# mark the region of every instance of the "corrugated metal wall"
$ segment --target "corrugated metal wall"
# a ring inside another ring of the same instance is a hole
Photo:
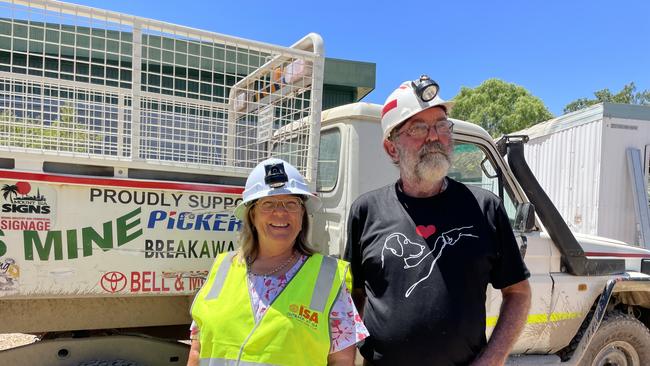
[[[581,233],[617,239],[629,244],[639,245],[637,220],[633,199],[631,178],[628,171],[626,149],[632,147],[639,149],[643,157],[650,148],[650,107],[606,103],[596,105],[531,127],[515,134],[526,134],[531,138],[525,149],[525,155],[533,172],[572,230]],[[643,168],[648,173],[649,161]]]
[[[593,235],[597,234],[599,203],[598,197],[600,186],[602,130],[602,108],[590,108],[587,112],[574,113],[540,124],[521,132],[529,135],[531,139],[525,148],[525,155],[531,169],[571,229],[577,232]]]
[[[526,158],[538,180],[572,230],[583,233],[596,235],[598,220],[598,194],[600,186],[599,178],[601,158],[599,154],[601,142],[601,124],[599,120],[570,129],[563,130],[554,134],[533,140],[526,147]]]

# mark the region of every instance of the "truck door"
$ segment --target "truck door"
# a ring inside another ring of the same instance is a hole
[[[316,184],[317,194],[322,198],[323,208],[316,214],[312,224],[312,242],[318,246],[322,253],[341,256],[345,245],[344,240],[345,225],[347,217],[347,192],[344,188],[347,172],[341,162],[347,154],[345,148],[342,149],[342,141],[345,137],[345,125],[336,125],[322,129],[320,137],[317,180]]]
[[[479,186],[492,192],[502,199],[510,221],[514,225],[517,206],[526,201],[523,195],[514,184],[514,179],[501,158],[491,144],[472,137],[457,136],[454,151],[454,160],[448,176],[467,185]],[[515,347],[513,353],[531,352],[535,349],[543,351],[548,344],[547,321],[549,317],[552,282],[549,272],[550,266],[550,241],[541,239],[538,232],[531,232],[527,233],[514,231],[514,233],[527,266],[531,275],[529,279],[533,294],[532,304],[526,326]],[[501,292],[489,286],[487,293],[486,309],[487,313],[486,332],[488,336],[492,333],[498,318],[501,302]]]

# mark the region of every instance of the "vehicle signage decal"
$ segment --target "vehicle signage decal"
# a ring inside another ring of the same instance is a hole
[[[52,259],[56,261],[65,259],[75,259],[81,257],[88,257],[98,253],[97,248],[106,251],[127,244],[141,236],[143,232],[140,226],[140,218],[141,208],[137,208],[113,220],[105,222],[100,225],[101,229],[96,229],[92,226],[80,228],[69,228],[65,230],[50,230],[42,233],[32,230],[23,231],[24,253],[25,260],[30,261],[37,259],[43,261]]]
[[[111,271],[106,273],[101,277],[100,284],[103,289],[107,292],[113,293],[122,291],[127,285],[126,277],[123,273],[115,271]]]
[[[146,239],[143,253],[145,258],[158,258],[162,259],[181,258],[214,258],[219,254],[235,250],[235,243],[232,241],[205,240],[201,241],[197,240],[180,240],[176,241],[172,239],[154,239]]]
[[[52,225],[54,220],[54,213],[52,208],[56,203],[56,191],[49,186],[42,184],[36,184],[25,181],[3,181],[0,185],[1,198],[0,199],[0,229],[5,230],[49,230]]]
[[[203,284],[204,277],[195,275],[209,270],[217,254],[237,250],[237,238],[243,223],[233,215],[235,207],[241,202],[241,187],[165,182],[138,181],[127,179],[103,179],[17,172],[0,170],[0,207],[0,264],[8,268],[0,274],[0,296],[24,297],[37,295],[56,298],[73,295],[77,297],[92,296],[148,295],[152,293],[173,293],[192,294]],[[5,263],[9,258],[20,265],[20,273],[17,266]]]
[[[99,280],[100,285],[104,292],[112,294],[117,293],[142,294],[162,294],[192,292],[197,291],[203,284],[208,274],[208,270],[200,270],[198,271],[163,272],[153,271],[132,271],[127,273],[123,273],[118,271],[110,271],[103,274]]]
[[[20,271],[19,267],[14,258],[4,258],[0,257],[0,291],[9,291],[14,290],[17,288],[20,275]]]
[[[172,210],[168,211],[160,210],[151,211],[147,223],[147,228],[153,229],[156,228],[164,229],[191,230],[196,231],[200,230],[213,231],[222,231],[235,232],[241,230],[241,221],[229,212],[203,212],[199,213],[187,212],[179,212]]]

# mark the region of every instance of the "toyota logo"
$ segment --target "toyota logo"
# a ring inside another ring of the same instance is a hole
[[[127,283],[126,277],[123,273],[115,271],[111,271],[104,274],[101,279],[100,284],[103,289],[107,292],[113,293],[118,292],[122,290],[126,287]]]

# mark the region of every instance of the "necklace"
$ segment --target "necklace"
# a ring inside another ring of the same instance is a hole
[[[295,257],[295,252],[292,252],[292,255],[284,262],[270,271],[265,273],[253,273],[251,268],[254,261],[251,260],[250,257],[247,257],[247,272],[250,274],[261,276],[269,276],[283,269],[292,262]]]

